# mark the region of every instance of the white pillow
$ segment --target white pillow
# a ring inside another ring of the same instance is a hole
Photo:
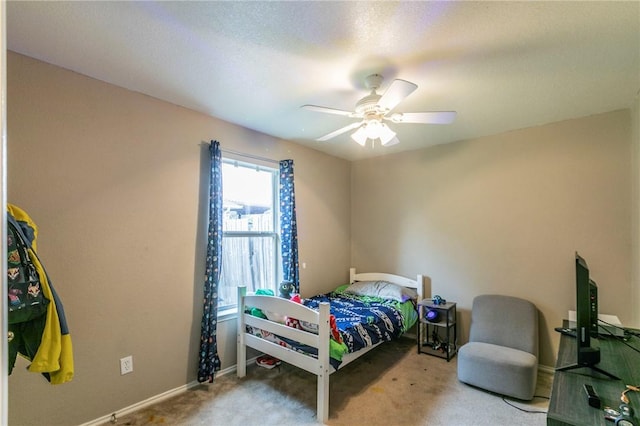
[[[352,283],[344,292],[358,295],[376,297],[404,302],[410,299],[417,299],[418,294],[415,290],[392,283],[385,281],[361,281]]]

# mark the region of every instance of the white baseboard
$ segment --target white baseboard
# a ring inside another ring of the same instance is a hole
[[[112,413],[82,424],[79,426],[100,426],[111,423],[115,424],[117,420],[134,412],[176,396],[194,387],[202,384],[206,385],[208,383],[201,383],[194,381],[167,391],[116,411]],[[233,364],[233,366],[217,372],[215,377],[218,377],[233,373],[237,370],[237,366]],[[255,363],[257,357],[252,358],[247,360],[247,365]]]

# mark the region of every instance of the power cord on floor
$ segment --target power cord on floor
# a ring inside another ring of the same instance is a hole
[[[528,413],[539,414],[547,414],[547,411],[535,410],[530,410],[519,407],[515,405],[510,402],[503,396],[502,399],[506,404],[521,411]],[[532,398],[550,399],[550,398],[546,396],[534,395],[534,397]]]

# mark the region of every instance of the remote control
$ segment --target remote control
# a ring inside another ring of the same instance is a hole
[[[584,384],[584,388],[588,398],[588,404],[593,407],[599,409],[601,406],[601,401],[599,397],[596,393],[592,386],[588,384]]]

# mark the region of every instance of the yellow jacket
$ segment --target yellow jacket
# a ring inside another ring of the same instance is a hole
[[[55,291],[43,267],[36,254],[36,243],[38,232],[38,228],[26,212],[15,205],[7,204],[8,213],[19,222],[24,222],[32,229],[34,237],[28,249],[31,259],[40,277],[40,282],[44,296],[49,300],[46,316],[46,323],[39,348],[28,368],[31,372],[43,373],[47,377],[51,384],[61,384],[72,380],[74,372],[74,366],[71,340],[62,304]]]

